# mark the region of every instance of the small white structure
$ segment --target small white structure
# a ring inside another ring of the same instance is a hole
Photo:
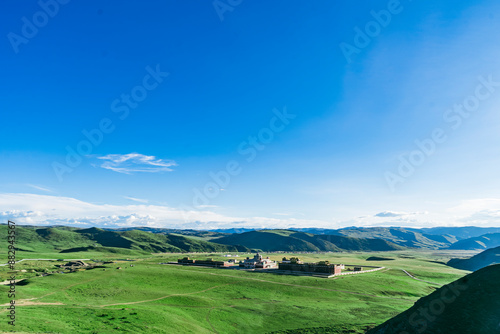
[[[263,259],[261,255],[258,253],[252,258],[247,257],[244,261],[240,261],[239,267],[244,267],[250,269],[258,268],[267,269],[271,269],[278,268],[278,266],[276,262],[269,259],[269,257]]]

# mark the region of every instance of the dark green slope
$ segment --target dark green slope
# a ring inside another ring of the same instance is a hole
[[[451,245],[448,249],[476,250],[482,250],[486,249],[500,246],[500,233],[490,233],[492,234],[487,234],[480,236],[461,240]]]
[[[213,239],[213,242],[230,245],[241,245],[248,248],[265,251],[319,251],[320,249],[310,242],[296,238],[290,237],[286,234],[282,233],[262,230],[263,231],[257,231],[247,232],[239,234],[235,234],[221,238]]]
[[[95,241],[101,245],[107,247],[116,247],[130,249],[134,249],[153,253],[166,252],[212,252],[216,251],[220,252],[233,251],[238,251],[235,246],[217,244],[198,239],[175,235],[154,234],[154,233],[135,230],[120,232],[108,231],[97,228],[90,228],[92,229],[80,230],[76,232],[86,235],[90,239]]]
[[[382,240],[374,240],[350,238],[342,236],[322,235],[315,235],[307,233],[285,230],[261,230],[232,235],[212,240],[215,242],[225,244],[242,245],[249,248],[265,251],[334,251],[351,250],[358,251],[362,250],[369,251],[381,251],[401,249],[401,247],[389,242]]]
[[[134,242],[126,238],[117,232],[106,231],[98,228],[93,227],[93,228],[77,230],[75,233],[80,234],[90,240],[94,241],[94,242],[106,247],[131,248],[133,243]]]
[[[124,249],[141,253],[174,252],[217,252],[240,251],[249,251],[245,248],[218,244],[199,239],[176,235],[158,234],[135,230],[120,232],[105,230],[99,228],[77,229],[71,229],[55,227],[39,228],[16,226],[16,248],[21,251],[36,252],[56,252],[89,251],[110,252],[114,253],[119,249]],[[7,250],[7,238],[0,239],[0,247]],[[7,225],[0,225],[0,234],[7,235]]]
[[[290,238],[296,238],[307,242],[315,246],[318,250],[323,251],[340,251],[343,249],[337,245],[329,240],[321,238],[321,236],[316,235],[307,233],[299,232],[294,232],[289,235]]]
[[[470,258],[466,259],[451,259],[447,264],[447,265],[460,269],[474,271],[493,264],[500,264],[500,247],[490,249],[486,250]]]
[[[113,228],[115,229],[108,228],[104,228],[103,230],[119,232],[135,230],[150,232],[156,234],[178,234],[188,236],[194,236],[206,239],[212,239],[210,238],[221,237],[229,234],[227,233],[223,233],[212,231],[208,231],[188,229],[183,230],[183,229],[154,228],[150,227],[129,227],[127,228]]]
[[[358,238],[362,238],[381,239],[392,242],[398,245],[406,247],[434,249],[449,247],[453,242],[456,242],[456,238],[449,236],[423,234],[419,232],[402,228],[372,227],[374,228],[349,228],[337,230],[338,234],[340,235]]]
[[[385,240],[381,239],[361,238],[356,238],[340,236],[332,235],[323,235],[317,237],[324,239],[340,248],[345,250],[358,251],[388,251],[401,249],[405,249],[405,247],[400,246],[392,242]]]
[[[338,230],[317,228],[303,228],[295,229],[298,231],[320,235],[337,235],[367,239],[382,239],[399,245],[405,247],[435,249],[446,248],[460,239],[455,236],[450,234],[429,234],[423,233],[423,230],[409,228],[393,227],[347,227]]]
[[[39,228],[16,226],[16,249],[19,250],[33,252],[52,252],[74,247],[78,246],[85,247],[93,245],[93,241],[72,231],[63,229],[53,228]],[[8,227],[5,225],[0,225],[0,235],[4,235],[7,236],[7,231]],[[7,238],[0,238],[0,244],[3,250],[7,248]]]
[[[421,333],[432,334],[463,333],[491,334],[500,333],[500,265],[492,265],[484,268],[438,289],[428,296],[421,298],[409,309],[368,332],[368,334],[414,334]]]

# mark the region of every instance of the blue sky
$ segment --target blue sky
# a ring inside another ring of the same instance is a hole
[[[411,226],[462,225],[497,226],[500,222],[500,180],[498,176],[500,128],[500,51],[496,35],[500,27],[499,4],[494,1],[436,1],[431,4],[418,1],[248,1],[226,0],[201,2],[169,1],[91,1],[43,0],[37,1],[6,1],[1,15],[0,72],[4,84],[0,96],[2,142],[0,148],[0,216],[30,224],[72,224],[80,226],[144,226],[197,228],[246,227],[325,227],[394,225]]]

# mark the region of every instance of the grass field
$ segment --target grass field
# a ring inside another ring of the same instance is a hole
[[[411,251],[407,252],[298,254],[263,254],[279,260],[284,256],[298,256],[305,261],[329,260],[338,263],[387,267],[381,271],[326,279],[313,277],[280,275],[248,271],[158,264],[180,258],[181,254],[161,254],[137,257],[135,262],[120,262],[106,265],[106,270],[99,268],[79,272],[38,277],[28,271],[32,268],[54,270],[55,261],[24,261],[15,266],[28,272],[18,274],[29,278],[16,288],[16,332],[83,333],[115,333],[119,332],[170,333],[233,333],[304,332],[307,327],[310,333],[341,333],[351,329],[362,334],[367,327],[377,325],[411,307],[417,299],[434,291],[439,285],[451,282],[469,272],[451,268],[439,262],[458,256],[456,252]],[[125,258],[121,255],[88,254],[84,252],[77,254],[65,254],[64,258]],[[5,304],[11,300],[7,297],[8,286],[0,286],[0,303]],[[222,259],[222,254],[188,254],[194,258],[207,258]],[[11,329],[3,315],[0,322],[0,330],[5,332]],[[437,283],[431,284],[410,278],[400,269],[405,269],[417,278]],[[38,258],[61,258],[61,254],[36,254]],[[394,259],[381,261],[365,261],[372,256]],[[5,279],[8,267],[0,267],[0,275]],[[1,314],[7,314],[4,305]],[[249,255],[240,253],[240,258]]]

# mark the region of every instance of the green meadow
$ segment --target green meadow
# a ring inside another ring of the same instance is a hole
[[[221,253],[130,255],[97,252],[93,253],[82,252],[63,254],[66,259],[105,259],[116,261],[103,267],[70,273],[40,276],[40,272],[53,272],[61,261],[24,261],[16,265],[18,278],[27,278],[16,287],[16,331],[30,333],[270,333],[361,333],[410,308],[416,300],[431,293],[442,284],[450,283],[469,272],[448,267],[444,264],[449,258],[457,256],[458,252],[428,251],[400,251],[377,253],[313,253],[303,254],[281,253],[262,254],[278,261],[284,256],[297,256],[306,261],[328,260],[334,263],[386,267],[378,272],[341,276],[328,279],[315,277],[282,275],[263,272],[161,264],[187,255],[196,259],[225,259]],[[4,305],[0,311],[0,330],[4,332],[13,331],[5,316],[7,311]],[[61,254],[53,253],[37,254],[29,253],[30,258],[62,259]],[[11,300],[7,297],[8,286],[4,285],[0,287],[0,303],[5,304]],[[8,267],[0,267],[0,278],[6,280]],[[406,275],[403,268],[418,278],[435,284],[415,280]],[[253,255],[240,253],[239,259]],[[118,261],[128,258],[136,261]],[[18,259],[27,258],[23,253]]]

